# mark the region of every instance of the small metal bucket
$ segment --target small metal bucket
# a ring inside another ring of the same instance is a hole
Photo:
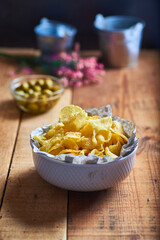
[[[43,55],[50,55],[64,51],[69,51],[71,48],[73,44],[74,37],[77,31],[75,27],[62,23],[53,20],[49,20],[46,18],[42,18],[39,25],[34,28],[34,30],[37,36],[38,46],[41,50]]]
[[[105,65],[109,67],[133,67],[138,63],[138,59],[142,36],[143,29],[145,25],[145,22],[139,18],[127,16],[116,16],[104,17],[100,14],[97,14],[94,23],[94,27],[97,29],[99,37],[99,42],[102,55]]]

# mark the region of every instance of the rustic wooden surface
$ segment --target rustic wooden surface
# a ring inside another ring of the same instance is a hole
[[[139,65],[135,68],[115,70],[107,70],[103,82],[97,85],[83,87],[72,90],[66,90],[61,100],[54,109],[42,115],[32,117],[18,111],[10,95],[8,86],[11,79],[8,73],[16,67],[11,61],[7,61],[2,58],[0,60],[0,119],[1,123],[0,146],[1,165],[0,170],[0,198],[1,202],[0,223],[0,240],[13,239],[50,239],[72,239],[80,240],[125,239],[135,240],[142,239],[160,239],[160,149],[159,140],[160,98],[159,94],[160,90],[159,53],[155,51],[146,51],[142,50],[140,57]],[[98,192],[86,193],[67,191],[57,188],[45,182],[36,172],[33,165],[31,153],[31,149],[29,145],[29,133],[35,128],[56,121],[61,107],[72,103],[85,108],[92,107],[96,107],[110,103],[114,114],[134,122],[137,127],[137,135],[140,139],[136,160],[133,170],[129,176],[122,182],[116,186],[110,189]],[[25,51],[15,49],[11,51],[14,53],[24,53]],[[30,50],[29,54],[35,54],[35,50]]]

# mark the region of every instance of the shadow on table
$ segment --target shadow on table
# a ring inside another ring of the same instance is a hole
[[[70,225],[71,218],[76,214],[80,214],[86,211],[99,211],[100,206],[102,206],[105,198],[105,200],[107,196],[108,199],[112,198],[113,189],[95,192],[77,192],[69,191],[68,195],[67,191],[56,187],[50,184],[43,180],[33,168],[27,171],[17,174],[11,175],[8,181],[7,188],[2,208],[2,212],[6,212],[13,221],[18,221],[22,225],[28,226],[31,228],[37,228],[37,226],[53,228],[57,228],[61,225],[66,224],[67,218],[67,203],[68,205],[67,197],[69,197],[68,214],[69,212],[68,220]]]
[[[10,100],[5,100],[0,102],[0,106],[1,116],[2,118],[10,120],[19,119],[20,115],[20,111],[18,109],[14,100],[8,99]]]
[[[5,195],[3,204],[2,208],[2,212],[6,212],[7,216],[9,215],[9,218],[13,219],[13,222],[20,222],[20,225],[24,225],[30,228],[36,228],[37,226],[46,227],[57,228],[61,226],[62,228],[67,218],[67,191],[57,188],[46,182],[40,177],[34,169],[30,169],[30,170],[23,172],[19,174],[11,175],[8,181],[6,194]]]
[[[12,120],[19,119],[23,114],[23,120],[26,120],[34,118],[38,116],[40,116],[44,117],[46,113],[36,114],[25,113],[18,108],[15,101],[10,99],[10,100],[1,101],[0,104],[1,117],[5,119]]]
[[[93,212],[100,211],[104,204],[109,204],[112,199],[112,198],[115,193],[115,189],[114,187],[109,189],[93,192],[77,192],[69,191],[69,214],[71,217],[75,215],[79,212],[83,211],[84,210],[88,212]]]

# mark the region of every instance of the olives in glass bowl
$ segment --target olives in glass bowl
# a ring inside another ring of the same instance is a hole
[[[16,101],[17,105],[22,111],[34,114],[37,114],[45,112],[55,106],[64,91],[64,84],[62,79],[59,79],[55,77],[47,75],[26,75],[28,76],[24,76],[14,79],[10,84],[10,89],[11,93]]]

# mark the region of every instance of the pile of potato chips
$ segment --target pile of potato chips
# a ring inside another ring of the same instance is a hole
[[[84,155],[88,156],[90,153],[101,157],[108,156],[115,158],[119,156],[123,145],[127,143],[128,139],[125,135],[123,127],[121,123],[117,121],[113,121],[111,116],[100,118],[97,116],[89,116],[84,110],[77,106],[70,105],[63,108],[60,113],[60,120],[58,123],[51,125],[49,131],[39,136],[35,135],[33,139],[38,141],[40,145],[39,150],[49,153],[53,155],[67,154],[80,155]]]

